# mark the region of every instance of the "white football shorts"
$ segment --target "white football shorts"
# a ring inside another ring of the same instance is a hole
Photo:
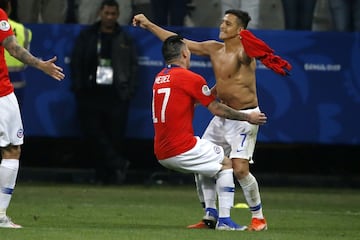
[[[193,148],[186,152],[176,156],[167,159],[159,160],[159,163],[165,167],[179,172],[188,173],[198,173],[209,177],[213,177],[221,170],[224,157],[224,153],[223,148],[219,146],[214,144],[207,140],[197,137],[197,143]]]
[[[23,126],[18,102],[16,97],[14,93],[12,93],[6,96],[0,97],[0,147],[5,147],[9,145],[9,144],[14,145],[22,145],[24,136]]]
[[[223,147],[226,156],[230,158],[238,158],[247,159],[251,164],[253,161],[253,155],[255,147],[259,126],[250,123],[246,121],[241,121],[231,120],[223,118],[216,116],[214,116],[212,120],[211,120],[202,137],[203,139],[207,139],[215,144]],[[255,111],[260,112],[259,107],[245,110],[239,110],[239,112],[249,113]]]

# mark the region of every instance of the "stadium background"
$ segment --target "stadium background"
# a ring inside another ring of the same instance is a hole
[[[359,121],[360,85],[360,59],[360,33],[314,32],[300,31],[254,30],[253,33],[268,43],[279,54],[293,65],[292,75],[288,77],[279,76],[267,69],[259,62],[257,71],[259,100],[261,108],[268,116],[269,122],[260,128],[255,159],[254,172],[264,180],[264,184],[279,184],[279,182],[293,184],[306,184],[359,186],[359,175],[360,129],[357,125]],[[32,68],[26,70],[28,81],[25,94],[23,116],[26,138],[23,150],[21,180],[51,176],[56,180],[82,181],[90,175],[86,160],[87,156],[86,143],[82,141],[78,126],[74,98],[70,90],[71,78],[69,71],[69,58],[75,38],[82,26],[78,25],[56,25],[42,24],[29,26],[33,32],[31,51],[36,55],[46,59],[56,55],[58,59],[58,64],[64,67],[66,78],[63,82],[50,81],[47,76]],[[153,155],[152,142],[153,131],[151,119],[151,88],[153,76],[163,67],[160,48],[162,43],[151,34],[142,29],[127,27],[126,31],[133,35],[139,50],[139,77],[140,85],[136,96],[132,103],[128,132],[128,139],[124,144],[128,145],[128,156],[131,162],[129,177],[129,181],[145,181],[156,173],[164,171],[157,163]],[[182,35],[195,40],[217,39],[218,28],[171,28]],[[208,58],[192,57],[192,70],[204,76],[211,86],[215,81]],[[196,134],[201,135],[211,117],[204,107],[196,110],[194,125]],[[37,169],[47,169],[45,172]]]

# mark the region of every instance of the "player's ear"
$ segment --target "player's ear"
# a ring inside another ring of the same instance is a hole
[[[189,51],[188,47],[184,47],[186,48],[182,49],[182,54],[184,58],[190,58],[191,54],[190,49]]]
[[[184,48],[181,52],[181,53],[183,57],[183,58],[187,58],[188,56],[187,52]]]

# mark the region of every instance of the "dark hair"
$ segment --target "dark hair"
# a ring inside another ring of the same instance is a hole
[[[242,26],[246,29],[248,25],[249,21],[250,23],[251,18],[247,12],[240,10],[234,9],[230,9],[225,11],[225,14],[232,14],[236,16],[239,20],[239,25],[244,25]]]
[[[162,54],[165,62],[168,63],[172,60],[180,58],[181,52],[185,44],[182,40],[184,38],[179,35],[173,35],[169,37],[163,42],[162,49]]]
[[[100,10],[101,10],[106,6],[116,7],[119,12],[119,5],[117,1],[115,0],[103,0],[100,6]]]
[[[4,10],[6,12],[9,10],[9,8],[8,10],[10,0],[0,0],[0,8]]]

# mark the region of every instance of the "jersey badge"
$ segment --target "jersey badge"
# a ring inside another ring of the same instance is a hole
[[[211,91],[207,85],[204,85],[202,88],[202,93],[206,96],[210,96],[211,95]]]
[[[220,154],[221,152],[221,147],[216,145],[214,145],[214,150],[216,154]]]
[[[0,23],[0,30],[3,31],[8,31],[10,28],[10,24],[5,20],[1,20]]]
[[[19,138],[23,138],[24,137],[24,133],[23,129],[19,129],[17,133],[17,137]]]

